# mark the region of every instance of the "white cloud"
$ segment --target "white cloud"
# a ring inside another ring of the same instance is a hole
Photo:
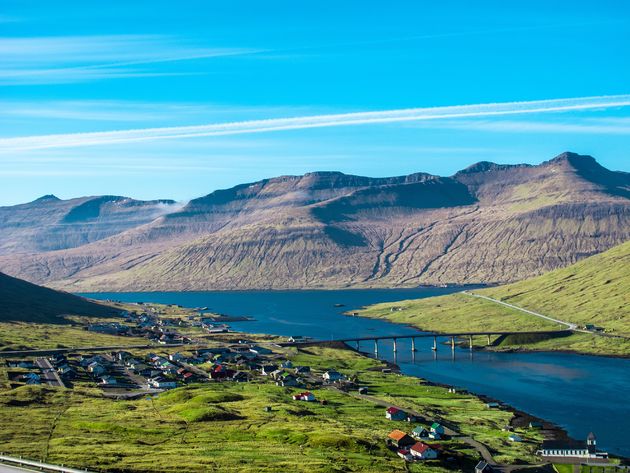
[[[517,121],[513,120],[503,120],[493,121],[483,120],[449,121],[436,123],[434,127],[464,130],[513,133],[550,133],[557,134],[561,133],[578,134],[588,133],[589,134],[617,134],[626,135],[630,134],[630,120],[626,119],[599,119],[595,120],[589,120],[566,122]]]
[[[194,72],[178,72],[158,71],[140,67],[177,61],[185,61],[252,54],[262,51],[246,48],[208,48],[182,42],[174,38],[156,35],[111,35],[109,36],[70,36],[54,37],[0,38],[0,85],[13,85],[80,82],[104,79],[172,75],[190,75]]]
[[[97,121],[130,122],[167,121],[171,123],[179,121],[187,123],[209,118],[224,121],[236,118],[265,116],[285,116],[289,114],[306,113],[307,109],[297,107],[247,106],[228,106],[220,104],[206,103],[164,102],[151,102],[114,100],[0,100],[0,123],[5,120],[7,125],[14,125],[16,119],[22,118],[37,119],[56,119],[72,121]],[[28,126],[32,128],[32,121],[28,121]],[[318,113],[312,109],[308,109],[312,113]]]
[[[459,118],[492,117],[526,114],[604,109],[630,106],[630,95],[587,97],[520,102],[496,103],[394,110],[280,118],[201,125],[120,130],[114,131],[17,137],[0,139],[0,152],[55,148],[68,148],[160,140],[259,133],[275,131],[371,124],[439,120]]]

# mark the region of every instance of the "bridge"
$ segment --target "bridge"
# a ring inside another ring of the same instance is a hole
[[[395,354],[398,348],[397,345],[398,340],[411,340],[411,352],[417,352],[415,340],[418,338],[433,338],[433,343],[432,350],[436,351],[438,349],[437,338],[444,338],[450,339],[450,346],[453,351],[456,345],[456,339],[464,339],[468,338],[469,344],[469,348],[473,349],[473,337],[477,337],[482,336],[486,337],[486,346],[491,345],[491,336],[497,336],[520,335],[551,335],[560,336],[572,334],[572,330],[559,330],[555,331],[527,331],[523,332],[509,331],[488,331],[466,332],[438,333],[424,333],[360,337],[325,340],[311,340],[281,343],[280,346],[292,346],[299,347],[333,343],[335,342],[349,344],[354,343],[358,350],[360,342],[374,341],[374,350],[378,355],[379,341],[391,340],[393,344],[393,350]]]

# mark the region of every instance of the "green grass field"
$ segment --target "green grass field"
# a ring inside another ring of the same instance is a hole
[[[388,471],[447,471],[442,462],[407,465],[385,447],[385,436],[394,428],[411,429],[407,422],[392,422],[385,419],[383,407],[352,395],[325,388],[313,390],[319,400],[326,400],[328,404],[295,402],[290,399],[296,389],[278,387],[265,381],[253,383],[211,383],[180,388],[157,396],[154,400],[116,401],[102,398],[97,390],[82,388],[71,390],[32,386],[0,391],[0,444],[5,453],[101,471],[131,472],[284,471],[296,472],[343,471],[379,472]],[[425,384],[421,380],[381,372],[382,363],[346,350],[316,348],[307,353],[292,351],[288,353],[295,363],[307,363],[314,368],[336,367],[348,375],[358,374],[362,384],[368,385],[373,396],[444,419],[488,445],[498,461],[532,461],[539,432],[519,431],[528,441],[521,444],[507,444],[506,433],[499,430],[512,418],[510,412],[487,408],[478,398],[464,394],[449,394],[446,389]],[[450,455],[460,459],[450,470],[469,471],[477,460],[477,453],[459,440],[443,442]],[[272,406],[272,412],[265,412],[264,406]]]
[[[0,322],[0,351],[40,348],[59,348],[91,346],[134,345],[149,344],[148,339],[139,337],[125,337],[95,333],[84,330],[82,326],[57,324],[46,324],[19,322]]]
[[[630,241],[604,253],[588,258],[569,267],[551,272],[539,277],[508,285],[474,291],[478,293],[556,318],[581,325],[592,324],[603,327],[607,333],[630,336]],[[464,331],[488,330],[531,331],[561,329],[560,325],[486,300],[475,298],[461,293],[426,299],[402,301],[394,303],[377,304],[360,311],[360,315],[375,318],[385,318],[392,321],[416,326],[424,330],[446,332],[455,330]],[[570,337],[556,339],[525,345],[517,344],[510,347],[544,350],[569,350],[586,353],[620,355],[630,355],[630,340],[604,338],[586,334],[577,334]],[[505,343],[502,348],[510,348]]]

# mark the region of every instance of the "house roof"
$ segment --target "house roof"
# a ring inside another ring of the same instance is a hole
[[[426,430],[425,428],[421,426],[416,426],[412,431],[412,432],[417,433],[426,432]]]
[[[409,449],[418,453],[423,453],[431,449],[432,448],[428,445],[422,442],[417,442],[412,446]]]
[[[399,409],[395,407],[389,407],[386,412],[388,412],[390,414],[394,414],[401,411]]]
[[[407,436],[408,435],[404,432],[400,430],[397,429],[390,432],[391,433],[387,436],[391,439],[398,441]]]
[[[572,449],[586,449],[587,447],[586,442],[582,441],[572,441],[567,439],[565,440],[559,440],[543,441],[542,446],[543,449],[553,449],[557,450]]]

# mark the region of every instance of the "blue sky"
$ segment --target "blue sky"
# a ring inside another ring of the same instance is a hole
[[[0,8],[0,205],[16,204],[51,192],[63,198],[97,194],[116,194],[142,198],[170,198],[185,200],[240,183],[278,175],[330,169],[379,177],[421,171],[447,175],[480,160],[538,163],[566,150],[593,155],[608,168],[630,171],[630,3],[621,1],[425,2],[320,1],[316,2],[188,1],[177,6],[171,1],[48,2],[3,0]]]

